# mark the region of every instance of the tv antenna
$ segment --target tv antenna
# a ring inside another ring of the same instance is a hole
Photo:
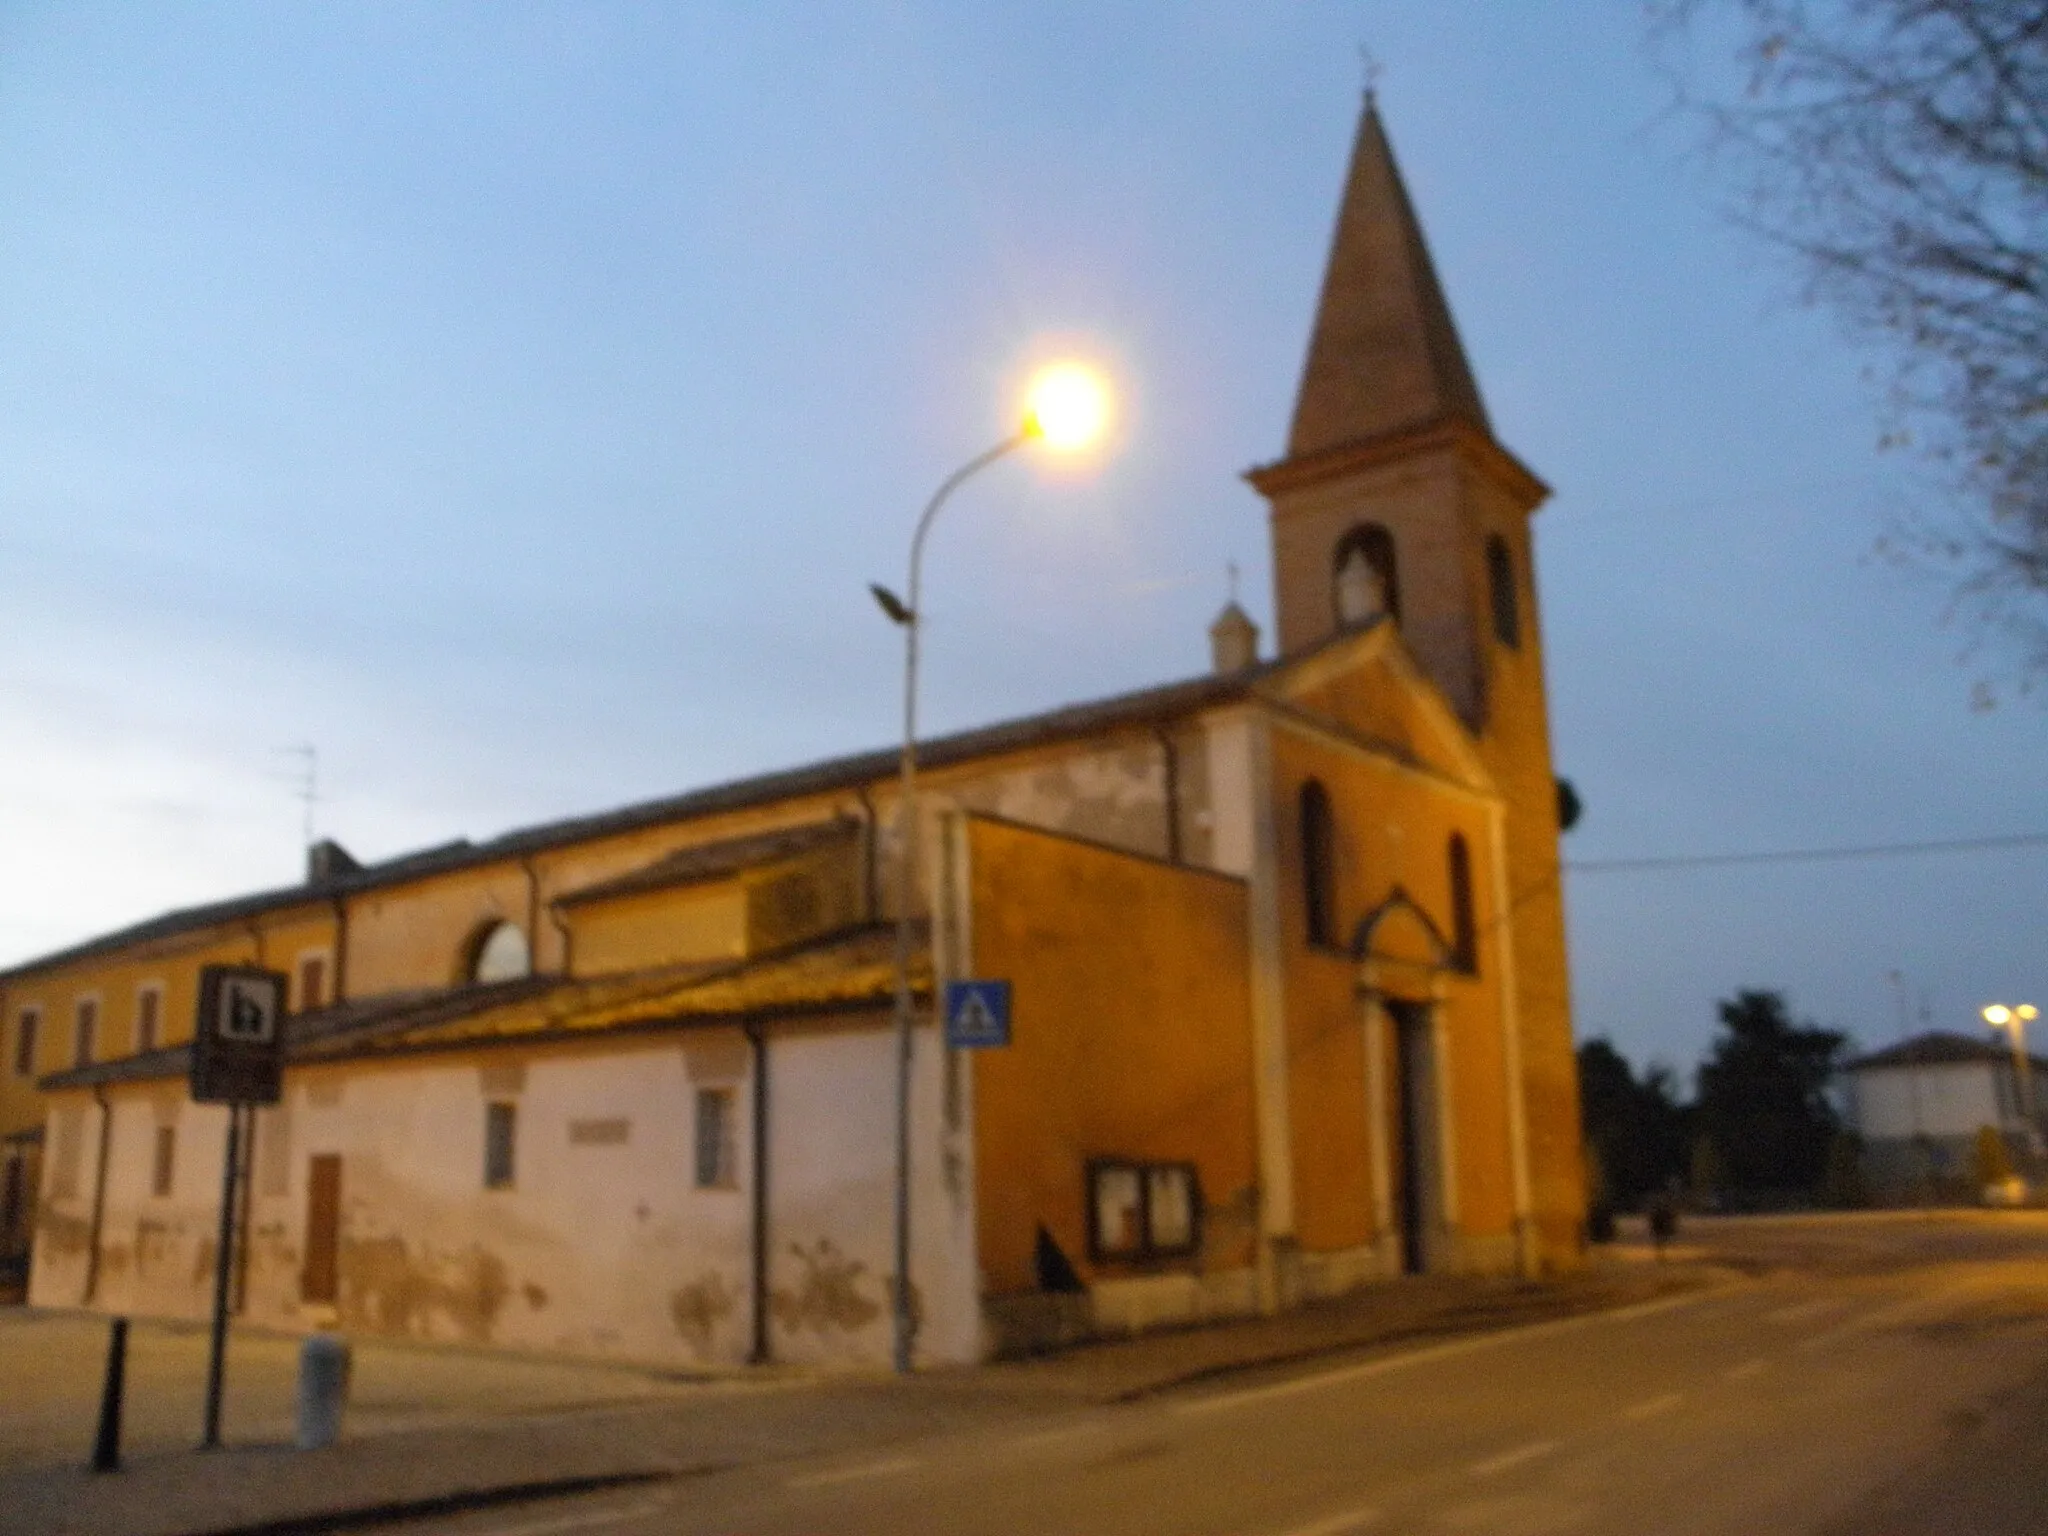
[[[292,794],[302,803],[302,840],[305,848],[310,849],[316,840],[316,807],[319,801],[317,747],[310,742],[275,749],[282,754],[300,759],[300,770],[294,775],[295,787]]]

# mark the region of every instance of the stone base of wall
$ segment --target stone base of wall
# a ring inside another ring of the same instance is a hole
[[[1338,1296],[1365,1285],[1399,1278],[1402,1272],[1400,1241],[1390,1235],[1375,1242],[1348,1249],[1328,1252],[1303,1252],[1296,1258],[1300,1301],[1310,1301]]]
[[[1080,1294],[1024,1293],[985,1299],[983,1307],[987,1352],[991,1358],[1009,1358],[1053,1351],[1084,1342],[1126,1336],[1155,1329],[1259,1315],[1257,1271],[1249,1268],[1202,1275],[1178,1273],[1105,1281]]]
[[[1259,1315],[1262,1311],[1258,1270],[1249,1267],[1208,1274],[1175,1273],[1102,1281],[1085,1292],[1069,1294],[1022,1293],[984,1299],[983,1314],[987,1355],[992,1358],[1011,1358],[1055,1351],[1077,1344],[1149,1331]],[[1276,1287],[1281,1311],[1401,1278],[1401,1246],[1398,1236],[1388,1235],[1374,1242],[1343,1250],[1313,1253],[1286,1244],[1276,1256]],[[1519,1265],[1513,1234],[1438,1233],[1432,1244],[1433,1273],[1462,1275],[1514,1275]]]

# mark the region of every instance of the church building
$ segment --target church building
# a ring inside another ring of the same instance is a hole
[[[1094,1334],[1267,1311],[1421,1272],[1553,1275],[1582,1261],[1584,1188],[1531,517],[1547,487],[1496,438],[1375,108],[1361,118],[1285,452],[1246,476],[1268,505],[1278,643],[1269,655],[1235,602],[1216,621],[1206,674],[923,743],[915,845],[910,1273],[919,1365],[953,1364]],[[187,1069],[201,965],[259,964],[291,979],[283,1101],[254,1114],[232,1302],[246,1321],[690,1365],[755,1361],[884,1363],[890,1358],[896,1074],[891,1012],[899,839],[895,752],[867,753],[363,866],[332,842],[313,848],[304,883],[162,916],[0,972],[0,1128],[8,1166],[4,1234],[33,1241],[32,1304],[195,1319],[209,1310],[228,1112],[189,1100]],[[1008,1044],[951,1049],[933,1017],[945,983],[967,977],[1011,983]]]

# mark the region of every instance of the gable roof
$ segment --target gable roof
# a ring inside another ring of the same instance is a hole
[[[814,850],[856,838],[862,823],[848,816],[709,842],[676,850],[640,869],[556,896],[557,903],[568,906],[719,880],[739,871],[782,862]]]
[[[746,778],[599,813],[570,817],[505,833],[482,842],[459,839],[311,881],[171,911],[0,970],[1,984],[69,963],[271,913],[316,906],[422,878],[520,858],[598,838],[892,780],[898,771],[900,748],[893,746]],[[917,756],[921,769],[937,769],[1115,730],[1145,727],[1216,706],[1274,694],[1271,684],[1371,638],[1391,656],[1405,654],[1375,625],[1336,633],[1308,649],[1227,674],[1208,674],[920,741]],[[1446,717],[1448,709],[1411,664],[1392,670],[1416,682]]]
[[[1492,428],[1375,103],[1368,97],[1355,142],[1287,444],[1289,458],[1301,458],[1449,418],[1469,423],[1490,437]]]
[[[335,1004],[284,1021],[286,1064],[303,1065],[376,1056],[427,1053],[520,1041],[538,1043],[588,1035],[795,1015],[833,1014],[884,1007],[894,995],[894,924],[865,924],[765,954],[584,979],[544,976],[434,991],[414,990]],[[191,1044],[186,1043],[49,1074],[38,1081],[45,1091],[180,1078],[189,1071]],[[910,978],[914,995],[928,998],[932,987],[928,925],[919,923],[914,938]]]
[[[1976,1037],[1947,1032],[1935,1031],[1912,1037],[1887,1048],[1858,1057],[1844,1064],[1844,1071],[1922,1066],[1978,1063],[2011,1064],[2012,1053],[2009,1047]],[[2029,1054],[2029,1061],[2035,1069],[2048,1072],[2048,1060]]]

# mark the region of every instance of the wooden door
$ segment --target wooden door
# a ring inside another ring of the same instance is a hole
[[[338,1252],[341,1182],[341,1156],[335,1154],[321,1154],[309,1159],[308,1201],[301,1288],[303,1302],[332,1304],[338,1300]]]
[[[1428,1270],[1431,1231],[1437,1220],[1434,1159],[1436,1155],[1429,1041],[1431,1020],[1428,1006],[1389,999],[1387,1006],[1391,1076],[1394,1095],[1393,1157],[1396,1216],[1401,1239],[1402,1265],[1404,1272],[1418,1275]]]

